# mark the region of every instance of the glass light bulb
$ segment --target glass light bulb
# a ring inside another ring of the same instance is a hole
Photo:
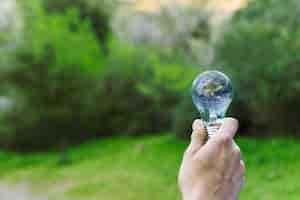
[[[209,136],[211,136],[217,131],[220,126],[222,119],[224,118],[228,108],[232,101],[233,93],[233,88],[230,80],[225,74],[218,71],[207,71],[202,73],[194,80],[192,88],[192,95],[193,101],[200,113],[201,117],[206,123],[207,128]]]

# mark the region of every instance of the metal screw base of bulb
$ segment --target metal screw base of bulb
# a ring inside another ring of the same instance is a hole
[[[222,120],[217,120],[219,121],[206,123],[206,129],[208,134],[208,138],[210,138],[214,136],[216,133],[217,135],[217,133],[220,128],[222,124]]]

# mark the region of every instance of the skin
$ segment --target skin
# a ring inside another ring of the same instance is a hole
[[[231,118],[225,118],[217,134],[208,140],[207,139],[207,134],[204,123],[200,120],[196,120],[193,124],[193,132],[191,138],[191,142],[184,154],[178,178],[179,186],[184,200],[237,200],[240,191],[244,182],[244,174],[245,168],[244,163],[241,159],[241,153],[239,148],[235,143],[233,139],[238,129],[238,121]]]

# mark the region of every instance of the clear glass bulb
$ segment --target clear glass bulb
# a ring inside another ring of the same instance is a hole
[[[233,88],[230,80],[225,74],[218,71],[207,71],[202,73],[194,80],[192,88],[192,95],[193,101],[195,105],[199,111],[202,119],[206,122],[206,126],[210,137],[216,133],[221,124],[223,118],[224,118],[228,108],[232,101],[233,93]]]

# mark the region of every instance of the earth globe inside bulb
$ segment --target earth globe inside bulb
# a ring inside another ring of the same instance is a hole
[[[194,80],[192,88],[192,95],[193,101],[200,113],[203,120],[207,122],[214,122],[225,117],[225,115],[229,106],[232,101],[233,93],[233,88],[230,79],[224,74],[218,71],[207,71],[202,73]]]

